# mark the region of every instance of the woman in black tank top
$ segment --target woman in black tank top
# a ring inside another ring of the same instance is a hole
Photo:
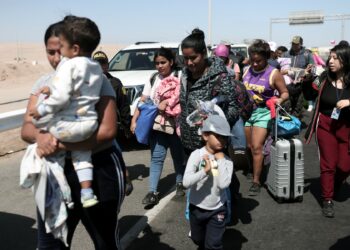
[[[318,100],[314,116],[307,135],[307,143],[310,141],[314,128],[316,133],[320,157],[320,177],[323,203],[322,212],[325,217],[334,217],[334,208],[333,199],[336,198],[341,186],[345,183],[346,179],[350,174],[350,140],[349,142],[350,133],[350,47],[337,45],[330,51],[330,55],[327,62],[326,79],[321,81]]]

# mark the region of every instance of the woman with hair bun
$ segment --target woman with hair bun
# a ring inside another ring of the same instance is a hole
[[[231,78],[227,73],[226,67],[221,59],[216,57],[207,58],[207,48],[204,39],[204,32],[197,28],[181,42],[181,46],[185,65],[181,79],[180,103],[181,107],[180,121],[181,137],[186,155],[190,155],[193,150],[203,147],[203,143],[200,135],[198,135],[198,126],[190,127],[186,122],[186,117],[196,109],[196,101],[209,101],[218,96],[224,96],[226,101],[219,104],[225,114],[227,119],[231,126],[236,122],[239,117],[239,107],[237,101],[237,96],[234,83]]]
[[[253,98],[258,107],[258,108],[254,110],[249,120],[245,124],[245,130],[247,142],[247,154],[249,158],[249,162],[253,169],[253,182],[249,192],[249,196],[255,196],[259,194],[261,186],[260,181],[260,177],[263,165],[263,146],[266,139],[271,121],[270,111],[266,105],[266,101],[273,97],[276,89],[279,93],[279,97],[275,100],[276,104],[281,104],[289,97],[283,76],[279,72],[279,71],[268,64],[268,60],[270,57],[270,46],[266,41],[258,39],[247,49],[250,57],[250,65],[243,75],[243,81],[246,88]]]
[[[203,147],[204,142],[198,132],[198,128],[202,125],[202,122],[197,122],[193,127],[186,123],[186,119],[192,112],[196,110],[198,101],[210,101],[214,98],[220,96],[223,101],[217,104],[221,107],[231,128],[239,118],[239,111],[238,98],[235,89],[236,85],[232,78],[228,73],[223,60],[217,57],[208,58],[206,45],[204,41],[204,32],[198,29],[194,29],[191,34],[182,41],[181,46],[185,65],[181,79],[180,105],[181,105],[180,123],[181,137],[187,158],[194,151]],[[219,200],[224,205],[213,209],[196,207],[193,200],[190,201],[189,212],[191,227],[191,238],[195,244],[199,246],[199,249],[222,249],[222,236],[225,228],[226,210],[223,208],[228,208],[227,197],[222,191]],[[213,156],[216,160],[221,161],[225,159],[217,156]],[[218,136],[223,143],[228,137],[222,137]],[[203,224],[210,221],[203,232]],[[199,171],[194,174],[200,174],[203,172]],[[236,180],[234,173],[232,177]],[[231,161],[226,158],[227,162]],[[208,176],[206,175],[202,180]]]

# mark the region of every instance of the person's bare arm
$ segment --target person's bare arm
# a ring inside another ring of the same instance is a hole
[[[235,80],[240,80],[240,73],[236,72],[238,73],[235,73]]]
[[[38,99],[36,95],[31,95],[28,102],[26,112],[24,115],[23,124],[22,123],[21,134],[21,139],[28,143],[35,143],[36,141],[37,134],[39,133],[39,130],[37,129],[36,128],[32,122],[32,119],[30,115],[29,114],[30,110],[35,107],[36,102],[37,104],[37,99]]]
[[[59,148],[66,150],[95,150],[99,148],[104,146],[104,145],[112,142],[116,135],[117,129],[117,120],[116,109],[115,98],[108,96],[101,96],[100,100],[96,106],[96,110],[98,114],[98,118],[99,126],[96,132],[88,139],[84,141],[75,143],[67,143],[59,142]]]
[[[49,155],[55,152],[57,149],[58,142],[56,138],[54,137],[49,133],[36,128],[32,122],[32,118],[29,113],[30,113],[31,108],[32,110],[36,105],[38,98],[37,96],[32,94],[29,98],[28,104],[27,105],[27,109],[24,118],[21,131],[21,138],[28,143],[37,143],[39,152],[42,155]]]
[[[289,94],[283,77],[281,73],[277,71],[277,72],[274,73],[273,80],[273,87],[278,90],[280,96],[279,97],[277,100],[277,104],[280,104],[287,100],[289,98]]]

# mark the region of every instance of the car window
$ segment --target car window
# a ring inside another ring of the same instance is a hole
[[[248,52],[246,47],[231,47],[231,51],[235,54],[239,54],[247,58],[248,56]]]
[[[111,60],[110,65],[110,70],[117,71],[126,70],[128,61],[129,61],[130,53],[126,53],[123,51],[121,51]]]
[[[153,62],[154,56],[158,48],[154,48],[150,49],[128,50],[123,50],[118,52],[112,59],[109,64],[109,71],[120,71],[143,70],[156,70],[155,66]],[[174,55],[178,55],[178,48],[173,48]]]

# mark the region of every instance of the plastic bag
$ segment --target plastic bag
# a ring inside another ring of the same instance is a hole
[[[206,119],[206,117],[210,115],[211,114],[216,114],[225,117],[225,115],[222,110],[218,105],[215,104],[223,102],[226,100],[224,96],[214,97],[211,101],[202,101],[200,100],[196,101],[197,105],[197,109],[187,116],[186,121],[189,125],[189,126],[193,127],[197,125],[200,122]]]
[[[278,137],[282,137],[286,138],[301,134],[300,133],[301,125],[301,124],[300,120],[294,116],[290,115],[288,116],[280,116],[277,122],[277,131]]]
[[[213,113],[215,102],[213,101],[204,101],[198,100],[200,101],[196,101],[197,105],[197,109],[192,112],[191,114],[187,116],[186,121],[191,127],[193,127],[199,122],[204,120],[206,116],[210,115],[209,114]]]

